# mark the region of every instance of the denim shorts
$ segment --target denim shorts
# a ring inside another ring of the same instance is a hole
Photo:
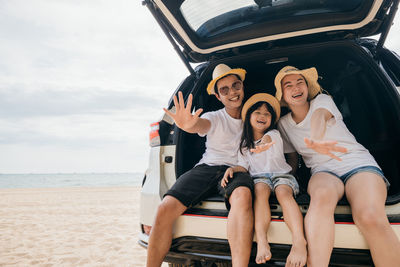
[[[376,167],[377,166],[362,166],[353,169],[341,176],[340,176],[335,173],[331,171],[326,171],[322,170],[315,173],[324,172],[334,175],[334,176],[339,178],[344,184],[354,175],[358,173],[365,172],[369,172],[374,173],[381,177],[384,181],[388,189],[390,185],[390,184],[386,177],[384,175],[381,169]]]
[[[294,196],[296,196],[299,192],[299,185],[296,179],[293,175],[289,174],[281,174],[266,173],[254,176],[253,175],[254,183],[255,184],[260,183],[264,183],[268,185],[270,188],[273,193],[278,185],[288,185],[293,191]]]

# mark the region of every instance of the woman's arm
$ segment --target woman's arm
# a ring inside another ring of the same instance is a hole
[[[322,139],[324,138],[327,126],[328,120],[333,117],[332,113],[326,109],[320,108],[313,112],[311,119],[311,125],[310,138],[304,138],[304,142],[306,143],[307,147],[312,149],[318,153],[327,155],[339,161],[342,160],[331,152],[342,152],[344,153],[348,151],[345,147],[336,146],[337,141],[323,141]]]
[[[311,119],[311,129],[310,138],[313,140],[322,140],[325,134],[328,120],[332,118],[334,116],[328,110],[323,108],[319,108],[313,112]]]

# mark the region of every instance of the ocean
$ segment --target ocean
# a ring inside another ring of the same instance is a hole
[[[49,188],[72,187],[85,187],[130,186],[140,186],[144,175],[143,173],[58,173],[54,174],[0,174],[0,188]]]

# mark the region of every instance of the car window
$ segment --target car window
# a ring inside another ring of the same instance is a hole
[[[381,65],[389,76],[396,86],[399,91],[400,85],[400,58],[396,53],[386,49],[382,49],[380,54],[379,52],[379,58],[381,61]]]
[[[318,14],[341,13],[349,13],[353,12],[359,8],[363,2],[362,0],[327,0],[323,1],[317,0],[271,0],[269,1],[263,0],[187,0],[181,4],[180,10],[184,18],[193,31],[197,32],[198,36],[206,38],[210,37],[232,30],[251,25],[263,23],[290,17],[298,17],[306,15]]]

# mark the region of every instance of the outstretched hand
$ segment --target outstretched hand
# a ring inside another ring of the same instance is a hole
[[[347,151],[346,147],[337,146],[337,141],[318,141],[312,140],[308,138],[304,138],[305,143],[308,148],[312,149],[318,153],[327,155],[330,157],[339,161],[343,161],[341,159],[332,153],[333,152],[339,152],[346,153]]]
[[[192,94],[189,95],[186,107],[184,101],[182,92],[178,92],[179,101],[176,96],[175,94],[173,98],[173,99],[176,110],[175,114],[165,108],[162,109],[174,120],[176,125],[183,130],[187,130],[192,128],[198,121],[199,120],[199,116],[203,110],[202,108],[198,109],[193,115],[191,111],[192,105],[192,101],[193,97]]]
[[[275,141],[270,141],[272,142],[269,142],[258,145],[254,148],[250,149],[251,152],[256,153],[260,153],[264,151],[267,151],[274,143],[275,145]]]
[[[226,169],[225,173],[221,181],[221,185],[223,188],[226,187],[229,178],[233,178],[233,174],[234,172],[232,167],[228,167],[230,168]]]

